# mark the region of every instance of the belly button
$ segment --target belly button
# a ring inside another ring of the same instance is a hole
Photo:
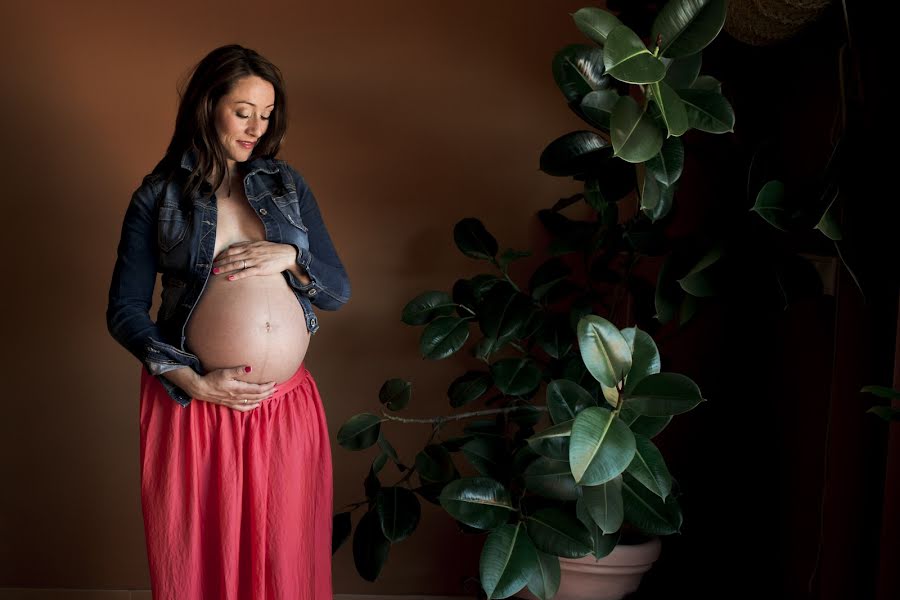
[[[267,332],[270,331],[271,331],[271,324],[268,322],[266,322],[266,326]]]

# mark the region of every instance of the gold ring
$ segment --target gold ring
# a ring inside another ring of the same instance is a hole
[[[248,403],[248,399],[244,398],[246,399],[243,399],[243,403],[246,404]]]

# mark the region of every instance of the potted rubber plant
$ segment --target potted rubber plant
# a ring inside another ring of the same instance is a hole
[[[714,133],[731,132],[735,117],[716,80],[700,74],[700,51],[714,39],[724,24],[726,1],[669,0],[641,36],[608,11],[588,7],[574,13],[575,24],[595,45],[574,44],[562,49],[553,60],[553,75],[569,106],[595,129],[569,133],[550,143],[540,156],[541,169],[552,176],[571,177],[584,183],[584,191],[537,213],[550,238],[550,257],[532,271],[526,283],[515,281],[509,266],[533,253],[509,248],[503,250],[478,218],[461,219],[452,230],[456,247],[468,257],[488,263],[495,271],[457,280],[449,291],[427,290],[409,301],[400,314],[404,324],[423,328],[418,346],[422,356],[437,361],[466,351],[474,365],[448,384],[449,414],[425,417],[403,415],[411,409],[412,383],[404,378],[387,379],[378,394],[382,410],[353,415],[338,430],[338,444],[351,451],[378,449],[364,482],[365,498],[334,517],[333,552],[352,536],[354,563],[363,579],[375,581],[387,559],[391,545],[410,537],[419,523],[422,499],[446,510],[464,533],[484,536],[478,582],[482,598],[504,598],[527,589],[540,599],[577,597],[573,561],[598,564],[639,545],[659,553],[658,537],[679,532],[682,520],[678,487],[653,439],[678,415],[704,401],[697,385],[685,375],[661,371],[660,353],[651,334],[617,313],[635,255],[653,250],[656,229],[671,209],[685,160],[680,136],[692,129]],[[400,427],[427,426],[432,432],[412,462],[402,460],[388,439],[387,423]],[[715,258],[699,256],[681,281],[687,298],[699,289]],[[656,293],[658,322],[666,322],[678,310],[669,289]],[[636,586],[593,583],[593,597],[621,597]],[[591,220],[572,220],[561,211],[581,200],[594,210]],[[397,481],[387,482],[389,462],[398,470]],[[365,508],[353,531],[351,510]],[[441,436],[456,424],[462,425],[462,435]],[[682,321],[691,304],[681,299]],[[639,207],[626,217],[629,202]],[[460,474],[463,461],[472,474]]]

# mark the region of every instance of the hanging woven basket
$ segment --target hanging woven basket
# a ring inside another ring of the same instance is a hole
[[[833,0],[729,0],[728,10],[724,27],[725,31],[738,40],[747,44],[758,46],[771,45],[792,37],[818,18]]]

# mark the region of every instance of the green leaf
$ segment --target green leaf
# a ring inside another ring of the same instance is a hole
[[[533,254],[529,251],[520,251],[512,249],[507,249],[502,254],[498,260],[498,264],[501,270],[505,273],[509,264],[514,261],[523,258],[530,256]]]
[[[529,591],[541,600],[549,600],[555,596],[559,588],[561,577],[560,565],[558,556],[542,552],[536,549],[538,560],[538,565],[527,585]]]
[[[698,78],[702,63],[702,53],[697,53],[677,59],[662,58],[662,62],[666,65],[667,69],[666,75],[663,81],[674,89],[691,88]]]
[[[632,356],[632,366],[627,376],[623,391],[627,394],[631,393],[636,385],[644,378],[660,371],[661,363],[659,351],[652,337],[647,332],[635,327],[630,327],[620,331],[628,343]]]
[[[707,252],[690,270],[685,276],[678,280],[679,286],[691,295],[699,297],[707,297],[716,295],[721,286],[716,276],[716,269],[722,256],[722,245],[716,245]]]
[[[497,241],[486,229],[480,220],[476,218],[464,218],[457,223],[454,228],[454,240],[458,248],[467,256],[477,259],[492,259],[498,251]]]
[[[491,365],[491,371],[496,387],[506,395],[524,395],[538,387],[541,380],[541,371],[537,364],[531,359],[526,357],[500,359]]]
[[[727,0],[669,0],[656,17],[652,28],[651,39],[656,40],[661,36],[660,54],[670,58],[677,58],[691,55],[699,52],[715,39],[725,23],[727,8]]]
[[[900,409],[886,406],[877,406],[869,408],[866,412],[874,414],[887,422],[896,421],[900,421]]]
[[[623,477],[623,485],[622,489],[625,511],[625,520],[649,535],[667,535],[679,532],[682,522],[682,514],[679,506],[673,495],[669,495],[665,502],[635,479],[626,473]]]
[[[488,530],[498,527],[505,523],[513,511],[512,501],[508,490],[499,482],[487,477],[466,477],[451,482],[444,487],[439,496],[440,505],[455,519],[472,527]]]
[[[574,337],[567,325],[559,316],[554,315],[544,322],[540,330],[536,333],[535,338],[538,345],[552,358],[559,359],[566,355],[572,347],[574,341]]]
[[[421,509],[419,501],[411,490],[398,486],[382,487],[376,496],[375,504],[383,532],[386,538],[393,543],[399,542],[410,536],[415,530],[420,519]]]
[[[674,193],[674,188],[660,183],[655,178],[649,171],[645,171],[645,176],[642,181],[642,185],[639,191],[640,197],[640,208],[644,214],[648,216],[654,223],[664,218],[671,210]]]
[[[529,297],[517,291],[509,284],[505,282],[494,286],[486,293],[482,300],[480,319],[481,329],[486,336],[495,338],[502,343],[517,336],[531,314],[532,302]]]
[[[609,410],[601,407],[588,407],[577,416],[573,425],[569,443],[570,448],[569,461],[576,483],[583,485],[597,485],[606,482],[625,471],[635,454],[635,439],[630,429]]]
[[[627,375],[632,365],[631,350],[626,339],[622,335],[620,331],[609,321],[596,315],[586,315],[579,320],[577,326],[577,334],[581,355],[586,367],[596,380],[605,385],[613,387]]]
[[[454,477],[455,468],[450,453],[444,447],[439,444],[428,444],[425,448],[418,453],[415,460],[416,469],[420,477],[423,481],[434,482],[445,482],[450,480]]]
[[[460,446],[461,450],[468,461],[481,475],[495,479],[505,479],[509,471],[506,443],[504,439],[495,437],[477,436]]]
[[[672,136],[682,136],[688,129],[688,117],[685,105],[678,94],[666,82],[662,81],[650,85],[651,93],[651,98],[656,104],[660,110],[661,116],[668,131],[667,137]]]
[[[591,519],[600,529],[605,534],[613,533],[620,530],[624,520],[624,509],[622,491],[622,476],[617,476],[602,484],[582,487],[582,501]]]
[[[435,319],[425,327],[420,340],[420,352],[423,357],[435,360],[446,358],[462,348],[469,336],[468,320],[454,316],[443,316]]]
[[[882,398],[891,399],[900,399],[900,390],[893,389],[886,386],[868,385],[860,389],[860,392],[865,393],[870,393]]]
[[[836,200],[840,197],[839,190],[836,190],[832,199],[827,208],[818,222],[815,227],[831,240],[841,240],[843,237],[837,213],[837,204]]]
[[[394,411],[401,410],[407,406],[411,397],[411,382],[398,378],[393,378],[386,381],[379,390],[379,401],[390,410]]]
[[[619,541],[620,535],[620,530],[610,533],[604,533],[593,520],[586,507],[585,499],[583,497],[576,500],[576,515],[580,521],[584,524],[591,534],[593,547],[592,552],[593,556],[598,559],[606,556],[611,553]]]
[[[617,91],[613,89],[593,91],[582,97],[580,106],[582,113],[588,118],[590,123],[602,130],[609,131],[611,115],[616,103],[620,97]]]
[[[645,46],[637,34],[625,25],[621,25],[612,29],[607,37],[603,57],[607,73],[619,80],[624,82],[638,84],[647,84],[662,80],[665,75],[665,67]]]
[[[360,450],[368,448],[375,444],[379,437],[381,417],[370,413],[360,413],[347,420],[337,433],[337,440],[340,446],[348,450]]]
[[[450,385],[448,389],[448,396],[450,400],[450,405],[457,408],[472,402],[482,396],[491,386],[493,382],[489,372],[470,370],[455,379]]]
[[[666,416],[684,413],[691,410],[705,400],[696,384],[689,378],[681,374],[675,373],[657,373],[648,376],[641,380],[635,387],[632,393],[626,400],[626,405],[638,414],[650,416]]]
[[[364,514],[358,523],[354,533],[352,545],[354,562],[357,572],[367,581],[374,582],[380,573],[387,559],[391,541],[384,536],[379,517],[374,507]]]
[[[674,185],[680,178],[683,171],[684,161],[684,147],[681,139],[677,137],[668,137],[664,142],[659,153],[646,162],[647,171],[652,174],[655,179],[664,185],[669,186]]]
[[[527,531],[536,548],[541,551],[561,557],[572,558],[579,558],[591,553],[591,544],[590,533],[584,525],[580,523],[576,517],[565,512],[556,506],[541,509],[530,515],[525,520]]]
[[[527,534],[523,523],[502,525],[489,534],[482,549],[479,568],[481,584],[489,600],[495,598],[507,598],[519,591],[531,580],[538,567],[538,558],[536,549]]]
[[[649,438],[653,438],[664,429],[672,419],[672,415],[655,417],[651,416],[641,415],[633,411],[626,405],[620,413],[619,418],[629,426],[634,434],[639,434]]]
[[[677,92],[684,103],[688,118],[688,123],[691,128],[714,134],[730,132],[734,131],[735,116],[732,107],[725,97],[718,93],[711,91],[699,89],[684,89]]]
[[[631,163],[645,162],[658,153],[662,147],[663,139],[662,133],[655,123],[652,117],[639,107],[635,100],[628,96],[621,96],[616,103],[611,119],[611,138],[615,156]]]
[[[559,461],[567,461],[569,454],[569,438],[574,418],[573,419],[548,427],[526,439],[534,452],[547,458]]]
[[[577,11],[572,15],[578,29],[594,42],[602,46],[605,44],[610,31],[616,27],[622,25],[621,21],[612,14],[604,10],[593,7],[587,7]]]
[[[706,75],[700,75],[690,87],[692,89],[709,91],[721,95],[722,93],[722,85],[716,78]],[[672,86],[676,89],[683,89],[676,86]]]
[[[569,103],[578,102],[587,94],[593,91],[607,88],[611,83],[611,78],[605,74],[604,58],[602,49],[581,44],[572,44],[565,47],[554,56],[552,67],[554,79],[558,86]]]
[[[762,187],[757,195],[754,205],[750,210],[755,212],[771,225],[780,230],[787,232],[789,229],[790,218],[787,206],[785,200],[784,185],[781,181],[773,180],[768,182]]]
[[[612,154],[612,149],[604,138],[592,131],[582,130],[568,133],[556,139],[545,148],[540,157],[540,170],[552,176],[571,176],[586,172],[594,163]]]
[[[573,419],[583,410],[588,407],[597,405],[593,397],[582,387],[575,382],[568,379],[553,379],[546,387],[546,402],[551,421],[555,424],[567,422]]]
[[[438,291],[427,291],[420,294],[408,302],[403,309],[401,317],[402,322],[409,325],[421,325],[427,323],[436,317],[448,315],[453,313],[455,308],[454,303],[451,298],[446,292]]]
[[[671,491],[672,477],[660,452],[648,438],[639,434],[635,434],[636,450],[635,456],[626,471],[645,486],[664,501]]]
[[[566,501],[577,499],[579,495],[578,488],[574,478],[568,461],[559,461],[540,456],[529,463],[522,476],[526,488],[534,493],[547,498]]]

